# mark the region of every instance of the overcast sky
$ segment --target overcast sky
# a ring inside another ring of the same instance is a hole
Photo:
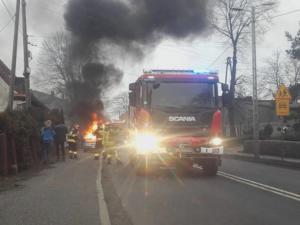
[[[119,67],[124,70],[125,75],[124,80],[121,86],[124,91],[128,87],[128,83],[134,80],[141,74],[143,69],[160,69],[164,68],[169,69],[211,69],[219,71],[222,80],[224,76],[226,57],[231,56],[230,48],[222,43],[214,34],[208,37],[199,37],[199,39],[192,42],[175,42],[171,40],[164,40],[155,50],[151,51],[143,61],[137,63],[125,59],[118,63]],[[35,65],[39,54],[41,43],[44,39],[52,33],[64,29],[63,11],[66,0],[27,0],[28,6],[28,32],[30,36],[30,42],[39,47],[29,46],[33,56],[33,60],[31,62],[33,73],[35,72]],[[258,40],[258,67],[262,66],[262,61],[272,53],[276,49],[284,50],[288,48],[288,44],[284,35],[285,30],[295,34],[299,28],[300,12],[295,13],[273,19],[273,23],[269,27],[268,31],[263,38]],[[0,31],[5,25],[9,24],[0,34],[0,57],[10,68],[11,59],[13,32],[13,21],[10,22],[10,16],[1,1],[3,1],[12,15],[14,12],[16,0],[0,0]],[[277,15],[297,9],[300,9],[300,0],[281,0],[280,5],[275,15]],[[250,57],[239,62],[239,74],[249,74],[251,51],[246,51],[244,55]],[[23,55],[21,37],[19,41],[18,64],[17,75],[21,76],[23,69],[22,59]]]

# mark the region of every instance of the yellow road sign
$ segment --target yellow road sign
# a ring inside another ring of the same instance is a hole
[[[285,85],[281,85],[278,91],[277,92],[275,99],[276,99],[276,112],[277,116],[288,116],[290,112],[290,103],[291,97],[290,93],[288,89]]]
[[[276,99],[276,112],[277,116],[288,116],[290,112],[290,100],[288,99]]]
[[[278,99],[289,99],[290,101],[291,97],[290,93],[288,89],[285,85],[281,85],[278,91],[277,92],[275,99],[277,100]]]

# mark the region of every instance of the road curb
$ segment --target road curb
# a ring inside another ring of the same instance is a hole
[[[284,161],[280,160],[266,159],[264,158],[256,159],[253,157],[246,156],[240,155],[228,154],[223,155],[224,158],[227,158],[241,160],[250,162],[259,163],[263,164],[276,166],[293,169],[298,170],[300,170],[300,163]]]
[[[97,179],[96,185],[97,183],[98,198],[99,212],[100,220],[100,224],[103,225],[111,225],[111,221],[109,215],[108,208],[106,203],[104,194],[103,190],[102,181],[102,159],[100,159],[99,162],[99,167]]]

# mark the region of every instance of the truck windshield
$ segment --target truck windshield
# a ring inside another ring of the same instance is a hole
[[[163,82],[157,85],[152,88],[151,103],[151,108],[170,108],[185,109],[206,108],[212,108],[216,106],[215,92],[214,88],[214,84],[206,83],[175,83]]]

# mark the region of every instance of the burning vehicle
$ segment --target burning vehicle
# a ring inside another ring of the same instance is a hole
[[[98,135],[97,132],[100,129],[102,129],[102,127],[104,124],[104,123],[103,119],[98,118],[97,114],[94,113],[92,116],[92,119],[90,123],[87,127],[86,131],[84,132],[83,141],[83,145],[84,151],[95,149],[98,147],[99,147],[99,142],[102,142],[102,138],[101,135]]]

